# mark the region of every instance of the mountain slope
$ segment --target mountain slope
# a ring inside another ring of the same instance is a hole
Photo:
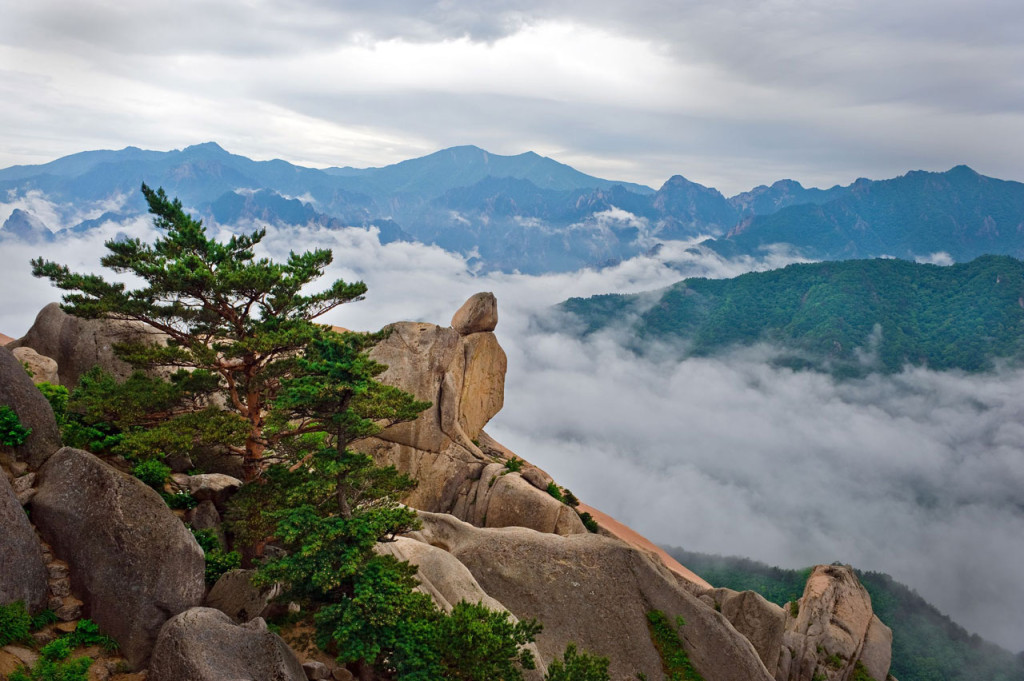
[[[751,273],[727,280],[689,279],[652,294],[569,299],[560,308],[578,318],[582,334],[605,328],[627,328],[638,346],[655,342],[677,343],[681,355],[705,355],[764,341],[782,348],[781,361],[797,366],[812,366],[846,374],[877,370],[897,372],[906,364],[973,371],[989,369],[996,359],[1020,360],[1024,354],[1024,262],[1005,256],[985,256],[969,263],[943,267],[889,259],[799,264],[768,272]]]

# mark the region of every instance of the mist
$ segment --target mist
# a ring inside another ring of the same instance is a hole
[[[551,306],[569,297],[609,292],[636,292],[666,286],[686,276],[722,277],[785,265],[795,259],[784,252],[765,252],[762,257],[727,261],[692,242],[665,245],[656,256],[636,258],[609,268],[543,276],[474,272],[463,257],[421,244],[395,243],[382,246],[372,230],[271,229],[261,251],[279,259],[292,249],[331,247],[336,257],[322,284],[338,277],[368,283],[366,300],[342,306],[320,320],[354,329],[375,329],[394,320],[419,320],[447,324],[461,303],[475,291],[494,291],[499,301],[498,339],[510,357],[504,408],[486,430],[519,455],[544,468],[581,498],[657,541],[696,551],[740,555],[789,568],[836,561],[892,574],[970,630],[1016,651],[1024,647],[1024,592],[1018,582],[1024,560],[1024,372],[1004,370],[982,376],[908,368],[902,374],[839,382],[826,375],[772,367],[773,348],[757,347],[716,357],[676,361],[656,347],[643,357],[624,350],[616,340],[617,329],[582,340],[571,336],[572,321],[552,311]],[[65,235],[52,245],[0,244],[0,260],[7,274],[0,283],[0,332],[17,337],[25,332],[42,305],[59,299],[59,292],[29,275],[28,258],[42,255],[80,271],[98,271],[103,240],[124,232],[149,240],[154,231],[145,221],[109,225],[83,236]]]

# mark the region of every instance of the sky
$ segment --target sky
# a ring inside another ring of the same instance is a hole
[[[380,166],[461,144],[474,144],[501,155],[533,150],[598,176],[659,186],[674,173],[733,194],[786,177],[813,187],[896,176],[912,169],[945,170],[962,162],[997,178],[1024,180],[1019,163],[1024,125],[1024,7],[1016,0],[698,0],[685,1],[531,0],[384,0],[372,3],[329,0],[250,0],[111,3],[92,0],[0,0],[0,166],[43,162],[82,150],[134,146],[165,151],[209,140],[254,159],[279,158],[310,166]]]

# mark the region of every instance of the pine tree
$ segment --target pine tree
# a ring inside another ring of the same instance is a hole
[[[232,449],[242,455],[246,482],[261,475],[264,453],[276,440],[265,430],[267,414],[284,378],[292,372],[296,353],[325,330],[311,321],[342,304],[362,299],[367,287],[361,282],[347,283],[339,279],[319,293],[303,294],[307,286],[323,275],[333,256],[326,248],[294,254],[284,263],[256,257],[255,249],[267,233],[262,229],[221,242],[209,237],[201,221],[188,216],[178,199],[170,200],[163,190],[141,185],[157,227],[166,233],[149,245],[135,239],[106,242],[108,253],[101,259],[102,266],[140,278],[145,286],[130,290],[121,282],[110,282],[97,275],[72,273],[67,267],[38,258],[32,261],[33,275],[46,278],[65,291],[62,308],[75,316],[138,321],[165,335],[167,344],[126,344],[117,348],[121,357],[140,367],[172,367],[208,371],[219,379],[217,386],[228,408],[242,417],[249,427],[243,444]]]

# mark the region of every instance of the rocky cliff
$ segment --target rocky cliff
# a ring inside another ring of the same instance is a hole
[[[530,678],[542,679],[544,667],[570,644],[610,658],[612,679],[663,678],[664,663],[649,629],[648,613],[657,610],[684,621],[680,639],[694,666],[707,681],[844,681],[887,678],[892,633],[872,613],[870,599],[850,569],[840,566],[817,566],[800,601],[782,609],[751,593],[716,589],[624,526],[586,506],[572,507],[550,495],[551,477],[508,451],[484,432],[485,425],[503,407],[506,358],[495,335],[497,304],[492,294],[476,294],[456,313],[449,327],[401,321],[371,354],[390,368],[380,378],[433,403],[416,421],[393,427],[360,445],[381,464],[392,464],[420,481],[406,502],[420,511],[424,527],[379,548],[419,567],[420,588],[445,609],[465,599],[545,624],[534,645],[541,664]],[[123,656],[138,669],[148,667],[151,679],[302,678],[298,670],[310,678],[348,678],[330,659],[309,649],[292,650],[266,628],[258,616],[273,593],[253,591],[243,573],[228,573],[210,594],[203,594],[201,551],[174,513],[145,485],[85,452],[60,447],[52,414],[15,355],[0,347],[0,404],[11,406],[34,431],[29,441],[0,455],[0,514],[11,519],[0,526],[0,603],[23,600],[35,608],[60,606],[66,620],[90,615],[120,642]],[[122,371],[108,348],[125,328],[72,319],[51,305],[17,346],[54,361],[60,382],[71,385],[93,363]],[[189,516],[194,523],[217,527],[225,496],[237,485],[181,475],[175,479],[204,500]],[[599,532],[589,532],[579,513],[585,510],[598,518]],[[30,524],[17,509],[24,503],[32,509]]]

